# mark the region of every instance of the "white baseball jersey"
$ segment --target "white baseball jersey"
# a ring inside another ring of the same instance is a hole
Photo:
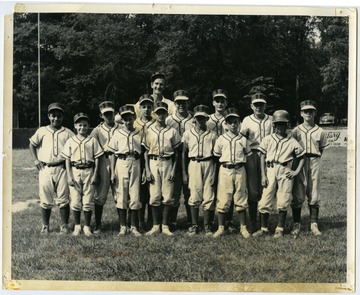
[[[55,204],[61,208],[65,206],[69,203],[69,188],[68,188],[66,171],[63,166],[50,167],[46,166],[39,171],[39,190],[40,206],[45,209],[51,209]],[[43,126],[45,127],[40,127],[30,139],[30,143],[36,147],[38,160],[47,164],[57,163],[63,161],[61,154],[66,141],[74,135],[72,131],[62,126],[59,130],[54,130],[49,126]]]
[[[154,155],[162,157],[171,157],[174,153],[175,149],[181,145],[181,137],[177,130],[173,128],[167,126],[163,127],[159,130],[157,129],[156,124],[152,124],[146,131],[142,143],[147,150],[149,155]]]
[[[145,133],[147,128],[156,122],[154,118],[146,122],[145,122],[139,117],[138,116],[134,122],[134,128],[140,131],[142,136],[144,136]]]
[[[176,111],[176,107],[173,101],[164,97],[163,97],[161,101],[162,102],[166,103],[168,106],[168,114],[170,115],[175,113]],[[134,107],[136,115],[139,119],[140,115],[140,104],[138,101],[135,105],[134,103]]]
[[[94,128],[90,135],[91,136],[97,139],[104,152],[108,152],[107,151],[108,144],[114,133],[118,130],[123,128],[117,123],[112,127],[107,127],[104,122],[103,122],[98,125],[98,126]]]
[[[43,126],[45,127],[40,127],[30,139],[31,144],[37,148],[37,154],[39,161],[46,163],[55,163],[63,160],[60,155],[62,151],[67,140],[75,134],[70,130],[62,126],[59,130],[54,130],[49,126]]]
[[[200,133],[197,132],[195,128],[191,128],[190,130],[186,130],[183,135],[182,141],[189,151],[188,156],[190,158],[208,158],[213,156],[213,149],[215,142],[217,138],[217,134],[215,132],[207,130],[207,131]]]
[[[285,163],[292,160],[296,157],[302,157],[305,153],[304,149],[301,146],[291,135],[285,136],[287,137],[282,137],[274,133],[263,138],[260,144],[258,149],[266,156],[265,160],[269,162],[281,163]]]
[[[300,144],[304,149],[306,154],[316,155],[321,156],[321,152],[328,146],[327,140],[323,129],[316,125],[310,129],[306,129],[303,123],[292,130],[292,135]]]
[[[61,154],[65,159],[69,159],[71,162],[75,162],[77,164],[84,164],[93,163],[96,158],[100,157],[104,153],[99,143],[95,138],[88,136],[81,141],[77,136],[73,136],[67,140],[67,141]]]
[[[225,117],[223,116],[219,116],[219,117],[214,113],[209,116],[209,119],[206,124],[207,124],[207,128],[212,131],[216,131],[214,132],[219,136],[226,132],[228,129],[227,125],[225,121]]]
[[[246,163],[246,157],[252,154],[249,144],[246,138],[240,134],[236,135],[229,132],[222,135],[216,140],[214,148],[214,155],[221,158],[219,160],[221,163],[232,164]]]
[[[273,133],[272,121],[272,117],[265,114],[264,118],[260,120],[260,119],[256,118],[254,114],[251,115],[246,117],[245,117],[242,123],[241,124],[241,128],[240,132],[247,137],[248,141],[249,139],[251,149],[258,149],[259,146],[261,142],[264,137]]]
[[[177,130],[181,136],[183,135],[185,131],[190,129],[195,126],[194,125],[193,121],[193,117],[190,113],[186,118],[179,116],[181,115],[176,112],[170,116],[169,115],[166,119],[166,125],[173,128]]]
[[[115,172],[116,176],[116,194],[115,198],[116,202],[116,208],[125,209],[137,210],[141,208],[140,197],[140,182],[141,174],[140,159],[128,158],[125,159],[119,158],[116,162]],[[116,132],[110,141],[109,146],[108,144],[109,151],[113,152],[115,155],[124,156],[129,154],[134,155],[141,155],[141,133],[138,129],[132,132],[124,128]]]

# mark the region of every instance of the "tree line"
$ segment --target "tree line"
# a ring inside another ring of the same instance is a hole
[[[230,105],[239,108],[243,116],[249,114],[249,94],[258,91],[264,92],[269,98],[269,113],[278,108],[288,109],[295,123],[299,117],[299,100],[312,99],[319,103],[319,114],[326,111],[334,112],[340,117],[346,117],[348,94],[348,68],[349,30],[347,17],[244,15],[194,15],[140,14],[41,13],[39,19],[37,13],[14,13],[13,93],[14,115],[18,120],[14,127],[36,127],[38,123],[38,28],[40,28],[41,110],[42,124],[47,124],[47,104],[56,101],[64,103],[68,116],[65,125],[72,126],[71,116],[80,111],[86,111],[91,117],[94,125],[98,123],[98,104],[105,99],[113,100],[118,107],[126,103],[135,103],[143,93],[150,93],[150,75],[159,70],[167,75],[166,98],[172,98],[172,93],[178,89],[187,89],[191,95],[191,107],[201,103],[211,105],[211,93],[216,88],[225,88],[229,93]]]

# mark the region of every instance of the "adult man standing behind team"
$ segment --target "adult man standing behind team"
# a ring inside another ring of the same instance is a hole
[[[154,104],[161,102],[166,103],[168,107],[168,115],[173,115],[176,111],[176,107],[173,101],[164,97],[163,94],[164,89],[165,91],[166,85],[166,76],[162,73],[157,72],[151,76],[151,80],[152,96],[154,100]],[[138,101],[134,106],[137,117],[140,117],[140,105]]]
[[[249,141],[252,152],[251,156],[247,157],[247,171],[248,193],[249,214],[251,226],[251,232],[255,232],[257,229],[257,212],[258,202],[260,199],[262,194],[260,160],[260,153],[258,149],[262,139],[273,132],[272,125],[272,117],[266,114],[265,111],[267,104],[267,97],[261,93],[256,93],[251,96],[251,108],[254,113],[246,117],[245,117],[241,125],[241,132]]]

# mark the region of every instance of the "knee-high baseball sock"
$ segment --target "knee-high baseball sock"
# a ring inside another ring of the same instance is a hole
[[[238,212],[239,214],[239,221],[241,226],[247,225],[246,224],[246,210],[243,210]]]
[[[85,224],[86,226],[90,226],[91,221],[92,211],[84,211]]]
[[[279,210],[278,221],[278,222],[277,226],[281,228],[284,228],[286,218],[287,214],[287,211]]]
[[[120,226],[126,226],[127,213],[127,209],[123,209],[117,208],[118,215]]]
[[[61,208],[60,209],[60,215],[62,224],[68,224],[69,220],[70,211],[70,207],[68,203],[67,205]]]
[[[319,211],[319,207],[313,206],[314,205],[309,205],[310,213],[310,222],[313,223],[318,223]]]
[[[227,224],[231,222],[232,222],[234,209],[234,202],[232,201],[228,212],[226,214],[226,222]]]
[[[261,228],[268,228],[269,213],[260,213],[260,218]]]
[[[80,225],[81,211],[79,211],[73,210],[73,214],[75,225]]]
[[[193,207],[195,206],[190,206],[191,212],[192,225],[198,225],[199,212],[199,208]]]
[[[170,216],[172,208],[170,205],[164,205],[163,210],[162,224],[164,225],[168,225],[169,223]]]
[[[152,215],[153,219],[153,225],[158,225],[160,224],[161,214],[161,207],[159,206],[151,206]]]
[[[138,215],[138,211],[141,211],[139,210],[131,210],[131,226],[138,227],[139,223]]]
[[[49,222],[51,213],[51,209],[47,209],[41,208],[42,210],[41,209],[42,219],[43,225],[49,225]]]
[[[221,226],[225,226],[226,217],[226,213],[224,213],[218,212],[218,225]]]

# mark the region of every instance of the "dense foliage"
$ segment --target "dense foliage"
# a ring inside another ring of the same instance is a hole
[[[40,47],[42,124],[46,124],[46,106],[53,101],[60,101],[65,104],[69,115],[65,125],[71,124],[71,116],[79,110],[88,112],[96,125],[98,103],[105,99],[114,100],[118,106],[136,101],[141,95],[150,91],[149,76],[156,71],[163,71],[168,76],[166,97],[171,98],[173,91],[186,88],[191,94],[191,106],[201,103],[211,105],[211,91],[216,88],[226,88],[231,98],[231,104],[241,109],[243,116],[249,113],[249,94],[260,89],[270,97],[269,112],[277,108],[284,108],[290,111],[294,121],[298,118],[298,101],[311,98],[319,102],[320,114],[325,111],[335,112],[340,116],[347,116],[348,63],[348,19],[344,17],[269,16],[211,15],[93,14],[71,14],[47,13],[40,15]],[[38,75],[38,14],[15,14],[14,21],[14,111],[20,113],[19,122],[13,123],[21,127],[37,127]]]

